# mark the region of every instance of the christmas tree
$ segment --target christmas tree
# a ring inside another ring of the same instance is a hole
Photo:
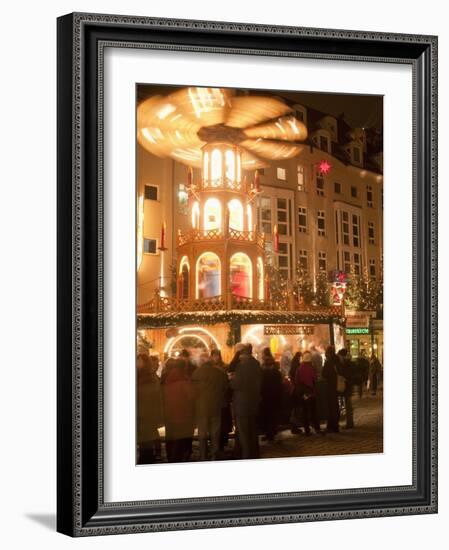
[[[326,271],[320,271],[317,276],[316,281],[315,303],[320,306],[326,307],[330,305],[330,292]]]
[[[311,280],[307,270],[298,262],[296,272],[296,277],[294,282],[293,287],[295,293],[298,297],[300,302],[307,304],[311,304],[315,297],[313,288],[313,284]]]

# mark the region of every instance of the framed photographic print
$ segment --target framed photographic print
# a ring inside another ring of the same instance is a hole
[[[79,536],[437,512],[437,282],[436,277],[437,37],[89,14],[71,14],[58,19],[58,531]]]

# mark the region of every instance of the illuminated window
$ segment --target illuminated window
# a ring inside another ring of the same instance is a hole
[[[324,237],[326,234],[325,216],[325,212],[320,210],[317,213],[317,220],[318,236],[320,236]]]
[[[216,254],[209,252],[205,252],[197,259],[196,274],[196,298],[203,299],[220,296],[221,292],[221,266],[219,258]]]
[[[286,179],[286,169],[284,168],[278,167],[277,170],[277,179],[285,181]]]
[[[222,156],[220,150],[214,149],[211,156],[211,186],[218,186],[221,184],[222,172]]]
[[[209,181],[209,153],[207,152],[206,151],[203,157],[203,177],[206,183],[210,182]]]
[[[263,261],[261,257],[258,257],[257,262],[257,274],[258,292],[258,296],[259,300],[263,300],[264,298],[264,268]]]
[[[354,253],[354,270],[357,275],[360,275],[361,271],[361,258],[359,253]]]
[[[231,292],[234,296],[241,297],[252,298],[252,266],[250,258],[245,253],[235,253],[230,260],[230,276]]]
[[[233,151],[231,150],[227,150],[225,154],[226,177],[230,182],[235,183],[236,179],[236,174],[235,155]]]
[[[321,271],[326,271],[327,269],[327,261],[326,252],[322,251],[319,251],[318,254],[318,269]]]
[[[308,267],[308,255],[307,250],[299,250],[299,264],[301,268],[302,269],[306,271],[307,271]]]
[[[289,249],[288,244],[284,242],[279,242],[278,262],[279,272],[281,277],[286,280],[289,278],[290,270],[290,260]]]
[[[344,251],[343,254],[343,267],[344,271],[348,274],[350,273],[350,252],[348,251]]]
[[[304,166],[299,164],[297,166],[297,187],[298,191],[304,191],[305,189],[304,167]]]
[[[343,244],[349,246],[350,241],[349,234],[349,216],[348,212],[343,211],[342,214],[342,232]]]
[[[298,222],[299,232],[306,233],[307,231],[307,208],[305,207],[299,207],[298,210]]]
[[[221,228],[221,205],[219,200],[215,198],[209,198],[206,202],[204,208],[204,230],[207,231],[213,230],[217,230]]]
[[[247,217],[248,231],[252,231],[253,229],[253,219],[252,208],[250,204],[247,204]]]
[[[356,215],[352,215],[352,224],[353,242],[353,246],[356,247],[360,247],[360,220],[358,216]]]
[[[370,246],[375,244],[375,234],[374,223],[373,221],[369,221],[368,224],[368,238]]]
[[[243,217],[243,207],[241,202],[237,199],[233,199],[228,203],[229,215],[229,228],[239,231],[243,231],[243,226],[244,222]]]
[[[189,265],[188,260],[186,256],[184,256],[181,261],[180,265],[179,282],[179,297],[185,299],[189,298]]]
[[[277,203],[277,218],[278,230],[280,235],[290,235],[290,230],[289,207],[290,205],[285,198],[277,198],[276,205]]]
[[[196,229],[200,228],[199,227],[199,219],[200,213],[199,204],[200,203],[196,202],[193,204],[192,211],[192,227]]]
[[[260,227],[262,232],[266,234],[272,234],[272,214],[271,199],[268,197],[260,197]]]

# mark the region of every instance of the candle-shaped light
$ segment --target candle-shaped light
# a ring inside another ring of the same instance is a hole
[[[270,297],[270,292],[269,279],[267,275],[265,278],[265,289],[264,296],[267,301]]]
[[[161,228],[160,247],[158,247],[162,250],[165,250],[166,246],[165,248],[166,229],[166,225],[165,222],[162,222]]]
[[[255,171],[254,180],[254,191],[257,193],[261,192],[260,191],[260,178],[258,170]]]
[[[274,226],[274,252],[277,253],[279,252],[279,238],[278,227],[276,223]]]

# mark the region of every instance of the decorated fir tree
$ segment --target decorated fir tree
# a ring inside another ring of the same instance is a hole
[[[307,270],[303,268],[298,261],[296,272],[296,276],[295,280],[293,284],[293,289],[295,293],[298,297],[299,301],[307,305],[312,303],[315,297],[313,288],[313,284]]]
[[[316,278],[316,282],[315,303],[320,306],[324,306],[326,307],[330,305],[330,290],[327,278],[327,275],[325,271],[320,271]]]

